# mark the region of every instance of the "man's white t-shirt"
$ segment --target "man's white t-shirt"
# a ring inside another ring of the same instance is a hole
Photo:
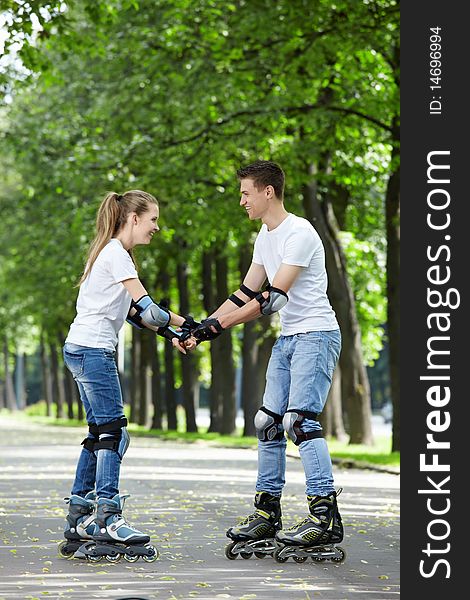
[[[114,350],[118,341],[118,334],[123,325],[129,311],[132,298],[122,283],[124,280],[138,277],[135,266],[129,254],[118,239],[112,238],[99,254],[87,277],[80,287],[76,305],[77,314],[70,328],[66,342],[88,347],[103,348]]]
[[[325,257],[323,244],[317,232],[309,221],[290,213],[277,227],[270,231],[264,223],[254,243],[253,262],[264,267],[269,281],[271,285],[281,264],[294,265],[304,267],[288,292],[289,302],[279,311],[282,335],[291,335],[313,331],[328,331],[339,329],[336,317],[327,296],[328,281],[325,265]]]

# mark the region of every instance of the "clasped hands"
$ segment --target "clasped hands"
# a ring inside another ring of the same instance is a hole
[[[180,333],[178,344],[183,348],[190,351],[194,349],[197,345],[203,341],[210,341],[216,339],[224,330],[217,318],[210,318],[204,319],[200,322],[195,321],[191,316],[188,316],[178,330]]]

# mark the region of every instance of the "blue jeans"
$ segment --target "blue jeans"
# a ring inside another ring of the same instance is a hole
[[[282,417],[288,408],[321,413],[324,407],[331,384],[333,374],[341,349],[341,335],[339,329],[332,331],[318,331],[280,337],[274,344],[266,375],[266,385],[262,406]],[[325,496],[334,490],[331,460],[325,438],[316,438],[303,441],[299,446],[299,451],[306,477],[306,494]],[[258,475],[256,490],[268,492],[273,495],[280,496],[285,484],[286,452],[287,441],[284,435],[281,440],[258,441]],[[316,420],[304,418],[299,428],[305,433],[322,429],[320,423]]]
[[[76,381],[81,399],[86,413],[86,420],[89,425],[103,425],[124,416],[122,395],[115,358],[115,352],[106,349],[87,347],[66,343],[63,349],[64,362]],[[121,459],[117,451],[106,449],[100,449],[94,452],[83,447],[78,461],[75,479],[71,493],[76,494],[83,497],[96,486],[96,493],[99,498],[110,498],[119,493],[119,479]],[[93,439],[93,435],[89,432],[88,437]]]

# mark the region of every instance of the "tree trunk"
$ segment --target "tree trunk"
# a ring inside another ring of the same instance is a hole
[[[393,126],[393,146],[391,160],[392,172],[388,182],[385,199],[386,209],[387,257],[387,320],[389,339],[389,360],[390,378],[393,413],[392,436],[392,451],[400,451],[400,168],[398,163],[399,159],[399,133],[398,118],[395,118]]]
[[[152,429],[162,429],[162,416],[163,412],[162,408],[161,385],[161,379],[160,366],[158,352],[158,343],[156,335],[149,335],[149,342],[150,363],[151,373],[151,389],[150,393],[153,410],[151,426]]]
[[[259,331],[261,327],[257,321],[251,321],[244,324],[243,329],[243,336],[241,352],[242,365],[241,382],[241,406],[243,411],[244,421],[244,425],[243,436],[255,436],[256,432],[254,424],[254,417],[261,403],[262,389],[260,391],[258,372],[258,357],[260,341]],[[239,262],[240,280],[242,282],[250,266],[252,253],[250,248],[246,245],[240,246]]]
[[[235,431],[236,425],[236,407],[235,384],[235,368],[233,360],[232,339],[232,330],[230,329],[223,333],[215,342],[210,342],[217,345],[217,351],[223,367],[219,373],[221,378],[219,382],[222,406],[222,422],[220,430],[221,434],[231,434]],[[217,300],[217,305],[222,304],[227,298],[229,294],[227,281],[228,279],[228,260],[225,255],[217,254],[215,261]]]
[[[332,383],[324,410],[320,419],[325,437],[333,437],[340,441],[346,441],[347,437],[344,427],[342,412],[341,393],[341,371],[338,365],[334,372]]]
[[[257,364],[258,389],[259,391],[259,406],[262,404],[266,382],[266,374],[274,343],[276,342],[277,336],[272,327],[272,319],[278,317],[265,317],[259,318],[259,322],[261,329],[258,335],[260,336]]]
[[[138,372],[139,390],[138,405],[139,403],[137,422],[140,425],[145,427],[148,426],[149,420],[149,413],[151,398],[150,367],[149,344],[149,337],[154,335],[152,332],[146,330],[141,332],[140,339],[140,347],[141,351],[140,356],[140,368]]]
[[[186,355],[181,355],[183,403],[186,417],[186,432],[197,432],[195,405],[197,399],[198,386],[195,356],[189,353]],[[189,313],[189,301],[187,269],[187,264],[177,264],[177,276],[180,304],[180,315],[186,315]]]
[[[17,400],[17,406],[19,410],[23,410],[26,406],[26,383],[25,376],[26,354],[23,352],[18,352],[16,356],[15,365],[15,392]]]
[[[174,359],[173,348],[169,343],[165,343],[164,350],[165,374],[165,402],[167,418],[167,430],[177,431],[177,407],[175,387]]]
[[[336,313],[342,333],[343,345],[340,357],[340,363],[342,375],[342,396],[347,412],[350,443],[373,444],[371,423],[370,392],[366,369],[363,363],[360,330],[357,318],[354,296],[347,275],[345,257],[338,238],[338,229],[330,203],[326,198],[321,204],[318,198],[316,183],[314,179],[310,184],[303,187],[303,203],[306,216],[312,223],[321,237],[325,250],[325,254],[329,283],[328,293],[333,307]]]
[[[140,398],[142,393],[141,386],[140,370],[142,365],[141,358],[141,331],[133,327],[132,332],[131,361],[131,369],[129,387],[130,399],[130,412],[129,421],[136,423],[139,421]]]
[[[53,401],[56,405],[56,418],[64,418],[64,413],[63,405],[64,403],[64,391],[61,385],[60,379],[58,355],[57,352],[57,348],[55,344],[51,342],[49,345],[49,351],[51,372],[52,394]]]
[[[60,379],[67,408],[67,418],[71,420],[74,418],[74,401],[76,401],[76,393],[74,396],[74,392],[76,385],[70,372],[61,359],[59,362],[60,366],[59,370],[60,374]],[[60,332],[58,335],[58,341],[61,349],[63,348],[65,341],[64,337]]]
[[[242,347],[242,368],[241,391],[241,402],[244,418],[244,425],[243,436],[255,436],[256,432],[253,420],[256,413],[260,405],[260,399],[259,378],[257,374],[257,366],[259,346],[259,341],[257,331],[257,324],[254,320],[244,324]]]
[[[220,362],[220,358],[217,345],[210,344],[211,370],[211,386],[209,392],[209,402],[210,422],[207,432],[220,432],[222,421],[222,407],[220,385],[221,378],[223,371],[223,366]],[[217,307],[214,291],[213,271],[214,251],[203,252],[202,261],[202,292],[204,309],[207,315],[210,315]]]
[[[8,340],[6,334],[4,337],[4,364],[5,382],[6,404],[7,408],[12,411],[17,411],[17,404],[16,400],[14,387],[12,374],[10,368],[9,361],[9,357]]]
[[[52,411],[52,382],[45,342],[42,334],[41,336],[40,345],[40,353],[42,376],[42,389],[43,397],[46,403],[46,415],[51,417]]]
[[[65,365],[63,369],[64,385],[65,393],[67,400],[67,415],[69,419],[73,419],[75,417],[74,412],[74,404],[77,403],[77,407],[81,405],[81,401],[78,394],[78,390],[75,382],[72,375],[68,369]],[[80,418],[79,413],[76,418]]]
[[[164,339],[164,385],[163,404],[166,410],[167,418],[167,430],[177,431],[176,393],[175,388],[174,361],[174,354],[172,345]],[[164,306],[169,307],[170,301],[170,277],[168,271],[168,266],[159,270],[160,276],[160,280],[163,296],[160,303]]]

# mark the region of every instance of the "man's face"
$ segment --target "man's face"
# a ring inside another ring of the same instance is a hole
[[[268,198],[268,188],[262,188],[261,190],[257,190],[252,179],[247,178],[240,181],[240,193],[241,195],[240,204],[246,211],[251,221],[252,220],[262,218],[268,209],[269,205]]]

